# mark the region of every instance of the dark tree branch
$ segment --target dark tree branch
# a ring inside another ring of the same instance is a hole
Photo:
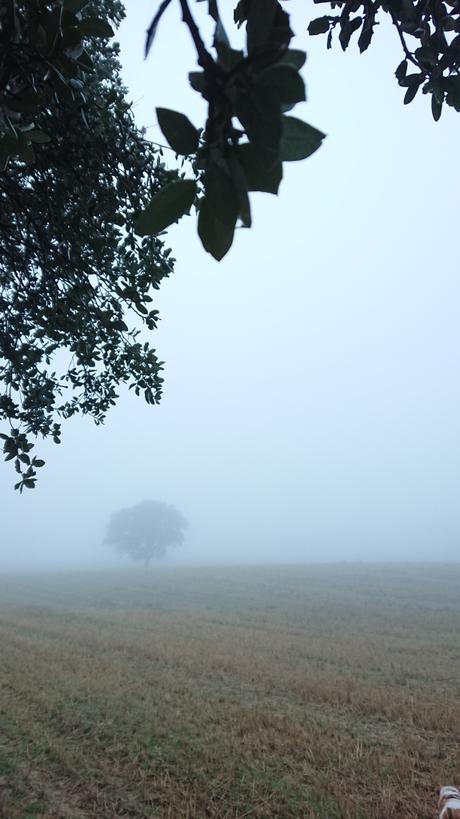
[[[397,31],[406,59],[416,66],[419,70],[424,71],[424,70],[420,64],[413,55],[406,43],[404,35],[399,22],[390,8],[390,14],[393,24]]]
[[[180,0],[183,22],[187,25],[193,40],[198,56],[198,64],[206,71],[214,75],[218,73],[216,64],[212,56],[207,50],[198,28],[189,7],[187,0]]]

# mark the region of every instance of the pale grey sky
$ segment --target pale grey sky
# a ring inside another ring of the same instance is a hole
[[[460,291],[455,248],[458,178],[455,152],[460,119],[450,108],[435,125],[427,97],[403,107],[403,93],[392,76],[401,56],[392,31],[377,31],[376,43],[364,57],[351,47],[344,56],[337,47],[327,53],[323,38],[307,38],[306,24],[315,11],[314,4],[291,0],[298,46],[309,51],[305,71],[309,101],[295,112],[328,134],[323,146],[311,159],[289,166],[278,198],[262,194],[253,196],[254,229],[239,232],[229,256],[219,265],[204,253],[195,234],[194,217],[171,229],[168,238],[177,261],[175,275],[163,284],[157,299],[163,323],[152,339],[166,366],[165,396],[160,408],[149,407],[131,395],[124,396],[101,429],[82,419],[64,423],[62,446],[38,444],[47,461],[36,490],[19,497],[11,489],[14,477],[10,464],[1,464],[2,534],[0,566],[114,562],[111,553],[100,544],[109,513],[149,497],[176,504],[191,521],[187,540],[175,562],[289,561],[344,559],[458,559],[460,534],[458,496],[460,473],[460,331],[457,317]],[[147,63],[142,58],[144,33],[152,13],[152,0],[129,0],[120,36],[125,79],[136,102],[136,115],[153,140],[163,141],[155,119],[155,105],[184,110],[198,126],[204,111],[196,94],[187,90],[187,72],[194,69],[194,53],[175,7],[166,14]]]

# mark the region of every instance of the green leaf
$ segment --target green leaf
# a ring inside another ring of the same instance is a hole
[[[233,15],[234,22],[237,24],[238,28],[247,20],[247,13],[250,0],[239,0],[234,10]]]
[[[276,0],[253,0],[248,4],[247,19],[247,46],[248,54],[251,54],[267,45],[269,41],[275,19],[277,4]]]
[[[312,154],[320,147],[325,135],[321,131],[294,117],[285,116],[283,119],[283,132],[280,147],[280,161],[296,161],[306,158]]]
[[[155,195],[148,206],[137,218],[135,222],[136,233],[141,236],[156,234],[164,230],[179,219],[185,214],[189,212],[197,194],[197,187],[194,180],[177,180],[165,186]]]
[[[216,22],[219,18],[219,14],[218,9],[217,0],[197,0],[197,2],[208,2],[208,13]]]
[[[431,105],[432,115],[434,120],[437,121],[440,119],[442,111],[442,102],[432,93]]]
[[[310,22],[307,29],[309,34],[313,36],[321,34],[328,32],[330,24],[330,16],[322,16]]]
[[[203,71],[194,72],[190,72],[188,76],[191,87],[206,97],[208,89],[208,84],[205,72]]]
[[[374,29],[373,24],[369,23],[366,19],[358,39],[358,46],[361,54],[368,49],[373,37]]]
[[[228,226],[217,220],[210,204],[206,198],[203,198],[200,205],[200,209],[198,221],[198,233],[204,249],[209,252],[218,262],[224,257],[232,245],[234,234],[234,228]]]
[[[415,97],[417,93],[421,83],[424,79],[423,75],[411,75],[411,78],[414,78],[414,81],[409,83],[404,98],[404,104],[410,104]],[[407,80],[410,78],[406,78],[406,82]]]
[[[90,71],[94,68],[94,64],[92,58],[86,50],[84,49],[76,61],[79,67],[84,71]]]
[[[33,462],[33,466],[37,468],[40,468],[44,466],[45,465],[45,461],[41,459],[35,458],[34,458]]]
[[[61,46],[65,48],[67,55],[70,59],[74,60],[82,53],[83,49],[82,36],[78,19],[76,18],[76,24],[72,26],[67,24],[63,29],[62,37],[60,42]]]
[[[50,50],[53,48],[56,40],[59,36],[61,31],[61,24],[62,8],[55,7],[50,10],[46,10],[40,17],[40,23],[45,34],[47,46]]]
[[[350,20],[348,19],[344,20],[341,24],[341,30],[339,36],[339,41],[343,50],[345,51],[349,44],[352,34],[360,28],[362,23],[362,18],[359,16]]]
[[[9,158],[17,153],[19,146],[19,141],[14,136],[6,135],[0,138],[0,167],[5,168]]]
[[[248,185],[246,176],[243,168],[238,159],[235,151],[231,151],[228,160],[228,165],[234,188],[236,192],[238,203],[238,216],[245,227],[250,228],[252,222],[250,205],[248,193]]]
[[[51,137],[44,132],[38,129],[34,129],[27,132],[26,135],[29,140],[34,143],[39,144],[45,144],[51,142]]]
[[[293,104],[306,100],[304,81],[297,70],[287,65],[280,65],[269,68],[262,73],[257,83],[257,87],[265,89],[272,101],[280,104]]]
[[[231,71],[244,60],[244,52],[240,50],[236,50],[231,48],[228,48],[221,43],[217,49],[217,50],[220,63],[226,71]]]
[[[25,92],[8,100],[8,108],[13,111],[21,113],[36,113],[43,107],[44,103],[43,96],[37,92],[32,91],[30,92]]]
[[[441,104],[444,102],[444,95],[445,97],[442,81],[438,79],[432,79],[431,86],[431,90],[438,103]]]
[[[402,80],[406,77],[408,65],[408,63],[406,59],[404,59],[398,66],[398,67],[395,72],[396,80],[397,78],[398,82]]]
[[[111,326],[115,329],[123,332],[127,332],[129,328],[128,327],[126,323],[122,320],[118,320],[118,321],[113,322]],[[143,312],[147,312],[145,309]]]
[[[169,144],[176,153],[183,155],[193,154],[197,151],[199,143],[199,132],[184,114],[165,108],[157,108],[156,111],[158,120],[161,130]]]
[[[417,88],[424,82],[425,78],[424,73],[414,73],[410,74],[399,80],[399,85],[403,87],[409,87],[414,86]]]
[[[407,20],[417,22],[419,18],[418,15],[419,13],[412,0],[402,0],[402,9],[404,16]]]
[[[243,126],[250,140],[264,148],[277,154],[281,140],[282,128],[281,108],[279,104],[272,100],[266,88],[255,85],[251,90],[240,92],[236,100],[235,111]]]
[[[79,24],[79,28],[82,35],[85,36],[103,38],[109,38],[114,36],[114,31],[108,22],[104,19],[92,18],[82,20]]]
[[[217,52],[219,57],[222,59],[222,57],[226,52],[231,51],[231,47],[229,39],[222,22],[217,12],[217,6],[215,10],[216,14],[214,18],[216,21],[213,43],[214,47]]]
[[[283,65],[288,65],[294,68],[298,71],[302,68],[306,61],[306,53],[303,51],[295,49],[288,49],[282,57],[277,63],[278,66]]]
[[[446,100],[447,104],[453,107],[458,112],[460,112],[460,76],[442,78],[442,85],[446,93]]]
[[[35,161],[35,153],[31,145],[21,142],[18,148],[17,153],[18,157],[26,164],[29,164]]]
[[[257,148],[254,144],[247,143],[237,147],[237,156],[244,170],[249,191],[259,191],[277,194],[282,177],[282,164],[275,158],[275,162],[272,154],[268,154]]]
[[[428,66],[433,67],[437,65],[438,58],[437,53],[437,49],[425,46],[415,49],[414,55],[421,64]]]
[[[206,198],[215,215],[217,220],[233,229],[237,219],[239,207],[238,197],[232,177],[226,168],[220,163],[214,161],[210,163],[205,175],[204,181]]]

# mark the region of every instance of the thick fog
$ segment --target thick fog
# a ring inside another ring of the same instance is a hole
[[[205,254],[196,236],[194,217],[169,231],[168,240],[177,261],[175,272],[155,298],[163,320],[152,341],[165,364],[165,394],[160,407],[151,407],[125,391],[102,428],[82,418],[64,422],[61,446],[39,442],[36,454],[47,459],[36,490],[19,495],[12,490],[15,474],[11,464],[0,463],[2,513],[0,568],[127,565],[102,542],[109,513],[151,497],[176,505],[190,521],[185,545],[166,560],[170,563],[210,563],[338,560],[457,560],[459,552],[460,406],[460,348],[458,254],[458,163],[455,155],[460,119],[450,108],[435,125],[426,96],[405,107],[393,73],[400,60],[400,47],[393,32],[378,31],[369,53],[326,51],[324,38],[307,38],[305,3],[291,2],[298,45],[309,50],[305,73],[309,98],[298,114],[329,135],[315,156],[287,168],[279,197],[254,194],[254,228],[238,231],[233,249],[220,265]],[[196,94],[187,90],[187,71],[194,68],[194,53],[174,7],[165,16],[149,60],[143,61],[143,38],[153,7],[150,0],[130,0],[120,35],[124,73],[139,121],[154,141],[163,141],[154,117],[156,104],[185,111],[199,126],[204,112]]]

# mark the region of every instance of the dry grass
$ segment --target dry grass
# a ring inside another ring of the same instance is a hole
[[[460,779],[460,566],[313,567],[194,570],[4,577],[0,581],[0,816],[10,819],[107,819],[114,817],[265,819],[433,819],[437,785]]]

